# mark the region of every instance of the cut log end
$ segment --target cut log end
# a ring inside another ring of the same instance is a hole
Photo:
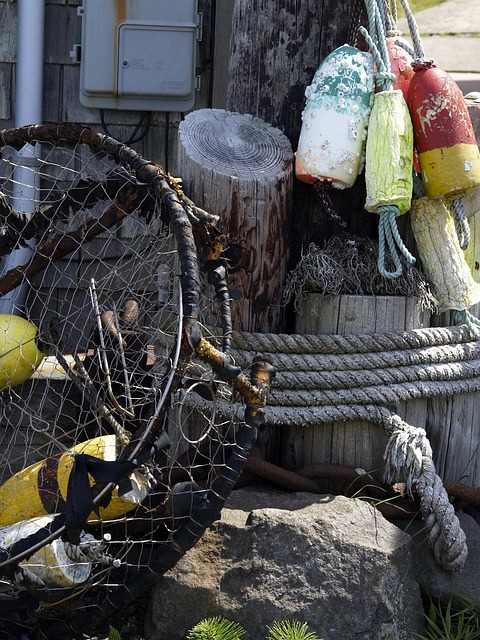
[[[283,133],[261,119],[247,114],[233,113],[218,109],[202,109],[189,114],[181,124],[179,129],[180,141],[186,155],[193,160],[201,164],[207,169],[212,169],[224,175],[235,176],[241,179],[257,179],[264,174],[274,177],[281,173],[289,170],[292,164],[292,151],[290,143]]]

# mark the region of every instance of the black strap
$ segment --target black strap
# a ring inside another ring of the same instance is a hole
[[[84,527],[90,513],[95,509],[94,498],[90,484],[89,475],[93,477],[96,483],[103,484],[115,483],[119,488],[119,495],[123,495],[132,489],[129,477],[134,470],[142,465],[160,450],[170,447],[170,439],[165,431],[161,431],[156,441],[149,446],[135,459],[131,461],[127,460],[105,461],[87,454],[75,454],[74,463],[68,481],[65,511],[65,524],[67,536],[70,542],[75,545],[79,544],[81,531]]]

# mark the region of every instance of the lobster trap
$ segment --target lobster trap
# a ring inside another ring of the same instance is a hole
[[[0,629],[22,629],[49,637],[51,625],[58,623],[71,634],[79,629],[81,611],[91,620],[103,620],[136,599],[184,554],[217,517],[238,477],[261,422],[273,368],[263,357],[256,358],[249,377],[228,357],[231,329],[226,271],[215,217],[200,209],[182,193],[180,182],[118,141],[75,125],[29,127],[0,131],[0,213],[3,224],[0,251],[6,266],[0,280],[0,292],[11,308],[0,316],[2,351],[0,451]],[[215,409],[239,399],[245,402],[245,415],[239,420],[229,419]],[[27,150],[35,159],[30,168],[21,162]],[[19,203],[29,200],[29,213],[20,210]]]

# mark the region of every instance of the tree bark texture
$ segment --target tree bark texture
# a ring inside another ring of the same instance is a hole
[[[363,19],[363,2],[350,0],[340,3],[334,0],[236,0],[234,7],[227,100],[227,109],[260,117],[285,132],[296,151],[301,127],[301,116],[305,103],[305,90],[322,60],[337,47],[348,42],[366,50],[365,44],[361,36],[356,40],[356,28]],[[298,262],[302,251],[313,241],[322,247],[323,241],[340,230],[338,225],[329,220],[311,186],[294,180],[294,206],[295,214],[292,218],[290,248],[290,267]],[[365,211],[365,186],[362,174],[351,189],[341,191],[332,189],[331,196],[335,209],[347,223],[347,232],[375,238],[378,220],[376,216]]]

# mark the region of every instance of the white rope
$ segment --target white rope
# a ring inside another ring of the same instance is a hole
[[[109,540],[109,534],[105,535],[102,541],[96,540],[92,534],[81,533],[79,545],[74,545],[64,540],[64,548],[67,555],[74,563],[84,563],[93,562],[108,566],[119,567],[121,563],[120,559],[115,559],[111,556],[105,553],[106,544]]]
[[[410,426],[393,413],[384,426],[388,432],[392,432],[385,451],[386,470],[386,481],[398,480],[399,473],[403,472],[408,491],[411,492],[414,486],[420,498],[420,505],[423,519],[428,532],[428,541],[437,562],[444,570],[457,571],[463,568],[468,553],[465,535],[441,480],[437,474],[432,459],[432,451],[424,430]]]

